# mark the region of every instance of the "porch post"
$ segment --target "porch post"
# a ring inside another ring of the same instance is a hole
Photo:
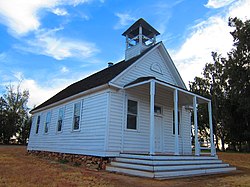
[[[212,112],[211,101],[209,101],[208,106],[209,118],[210,132],[210,137],[211,151],[211,156],[215,156],[216,152],[214,145],[214,140],[213,131],[212,116]]]
[[[178,130],[179,132],[178,126],[178,122],[179,124],[178,119],[178,91],[176,88],[174,91],[174,113],[175,129],[175,155],[179,155],[179,145]]]
[[[139,29],[139,44],[142,44],[142,26],[140,24]]]
[[[150,155],[153,155],[155,152],[155,147],[154,140],[155,142],[154,127],[154,107],[155,91],[155,82],[156,81],[152,80],[150,82]]]
[[[195,155],[198,156],[200,155],[199,145],[198,138],[198,127],[197,112],[197,97],[195,96],[194,95],[193,102],[194,118],[195,134]]]

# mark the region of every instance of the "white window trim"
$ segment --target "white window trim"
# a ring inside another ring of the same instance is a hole
[[[139,126],[140,122],[139,124],[140,120],[140,102],[137,98],[128,96],[126,96],[125,113],[125,126],[124,130],[130,132],[140,132],[140,124]],[[128,129],[127,127],[127,123],[128,107],[128,100],[136,101],[137,103],[137,112],[136,129]]]
[[[81,100],[77,100],[79,101],[75,101],[73,104],[73,109],[72,124],[72,132],[80,132],[81,130],[81,126],[82,112],[83,101]],[[79,122],[79,128],[78,129],[74,129],[74,107],[76,103],[80,103],[80,107]]]

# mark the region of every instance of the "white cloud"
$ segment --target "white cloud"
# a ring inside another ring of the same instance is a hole
[[[114,26],[114,29],[119,29],[123,28],[123,27],[128,25],[132,23],[131,22],[137,21],[135,20],[137,19],[133,17],[128,13],[117,13],[115,14],[119,19],[118,23]]]
[[[56,9],[58,7],[56,6],[69,5],[76,6],[80,4],[88,2],[92,0],[1,0],[0,3],[0,22],[8,27],[10,33],[17,36],[21,35],[21,36],[26,34],[31,31],[37,30],[40,26],[40,21],[39,12],[42,10],[49,10],[54,9],[57,10],[57,15],[59,14],[61,15],[66,13],[66,10],[60,9]]]
[[[211,52],[214,51],[225,56],[227,52],[229,52],[232,47],[233,39],[229,32],[233,29],[228,26],[228,16],[233,17],[246,18],[246,17],[250,18],[250,2],[247,0],[242,0],[232,4],[226,11],[226,13],[219,15],[215,15],[211,17],[206,20],[200,22],[191,28],[191,32],[180,48],[180,49],[175,51],[171,51],[173,59],[179,70],[182,77],[187,86],[189,81],[193,81],[195,76],[200,76],[205,64],[205,63],[212,62]]]
[[[30,95],[28,105],[31,109],[35,104],[37,106],[44,102],[71,84],[77,81],[82,79],[87,76],[93,73],[94,72],[77,72],[79,73],[74,73],[73,77],[56,78],[52,78],[47,82],[43,82],[43,84],[39,83],[36,81],[32,79],[21,76],[23,77],[21,81],[21,88],[23,90],[29,90]],[[17,82],[13,82],[13,84],[17,85],[18,81],[20,81],[20,80],[15,81]],[[57,77],[60,76],[59,74]]]
[[[60,16],[64,16],[69,15],[66,9],[62,8],[54,8],[56,9],[52,9],[52,12],[57,15]]]
[[[250,19],[250,1],[248,0],[241,0],[236,2],[231,6],[229,7],[229,11],[227,17],[237,17],[244,21],[247,19]]]
[[[216,8],[214,9],[224,7],[230,4],[236,0],[208,0],[207,4],[205,6],[208,8]]]
[[[64,67],[61,67],[60,71],[61,73],[65,73],[69,72],[69,69],[67,67],[63,66]]]
[[[158,27],[157,28],[161,35],[160,37],[164,38],[163,40],[168,37],[166,33],[165,35],[166,29],[167,31],[168,23],[169,21],[172,16],[172,12],[175,8],[177,6],[183,2],[185,0],[176,0],[172,2],[165,1],[167,2],[162,1],[154,3],[155,4],[149,7],[154,10],[152,10],[153,14],[157,15],[156,23]]]
[[[8,75],[8,81],[7,79],[4,81],[0,82],[0,88],[10,84],[16,87],[16,86],[20,84],[20,87],[21,91],[24,90],[28,90],[30,95],[29,97],[28,106],[29,108],[33,108],[35,105],[37,106],[50,98],[54,95],[74,82],[83,78],[83,76],[88,76],[89,72],[85,73],[87,72],[76,73],[73,78],[71,77],[57,78],[61,75],[60,74],[53,78],[52,78],[47,82],[38,83],[37,81],[30,78],[25,77],[23,73],[21,72],[11,72],[13,73]]]
[[[36,33],[36,36],[34,40],[27,40],[27,46],[16,46],[16,48],[33,53],[38,54],[40,54],[52,57],[58,60],[60,60],[71,57],[78,58],[88,58],[92,56],[97,52],[99,51],[93,43],[82,41],[71,39],[70,38],[58,37],[54,34],[63,28],[56,28],[56,29],[45,31],[41,31]]]
[[[28,105],[31,108],[33,108],[33,106],[40,104],[48,99],[57,93],[61,90],[66,87],[65,80],[59,85],[50,84],[50,86],[45,86],[43,87],[38,84],[35,80],[29,79],[25,79],[22,81],[21,88],[24,89],[30,90],[29,91],[30,95]]]

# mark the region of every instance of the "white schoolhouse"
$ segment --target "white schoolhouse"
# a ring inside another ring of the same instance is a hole
[[[28,150],[35,150],[96,156],[103,157],[116,157],[107,168],[107,170],[155,178],[164,178],[180,176],[206,174],[231,171],[235,169],[221,162],[216,155],[213,139],[213,133],[211,101],[208,99],[188,91],[177,69],[162,42],[156,42],[156,36],[161,34],[142,18],[137,21],[122,34],[126,39],[125,60],[114,64],[110,62],[108,67],[92,75],[69,86],[32,110],[33,119],[28,146]],[[201,147],[199,143],[197,123],[197,104],[206,104],[208,108],[210,129],[210,144],[206,149],[210,151],[208,156],[201,156]],[[191,109],[194,113],[194,129],[195,141],[194,152],[192,152],[191,128]]]

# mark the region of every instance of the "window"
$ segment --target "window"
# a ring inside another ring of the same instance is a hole
[[[60,132],[62,131],[63,118],[64,114],[64,108],[60,108],[59,111],[58,118],[57,127],[57,131]]]
[[[46,119],[44,132],[47,133],[48,133],[50,121],[51,121],[51,112],[47,112]]]
[[[138,106],[138,102],[136,101],[128,100],[127,113],[127,129],[131,129],[136,130],[137,128],[137,122]]]
[[[175,134],[175,113],[174,115],[175,111],[173,109],[173,134]],[[178,110],[178,136],[180,133],[180,113]]]
[[[36,134],[38,134],[39,130],[40,118],[40,114],[37,118],[36,129]]]
[[[80,111],[81,103],[79,102],[77,103],[75,103],[74,106],[74,111],[73,126],[73,130],[79,130],[80,128]]]
[[[158,106],[154,106],[154,113],[158,115],[162,115],[162,108]]]

